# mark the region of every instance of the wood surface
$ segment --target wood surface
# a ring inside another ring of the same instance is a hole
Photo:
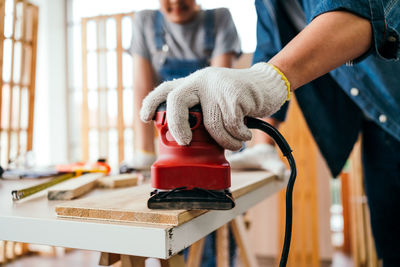
[[[230,265],[229,260],[230,262],[229,251],[229,224],[225,224],[216,230],[216,262],[217,267],[229,267]]]
[[[146,258],[145,257],[141,257],[128,255],[121,255],[121,267],[145,267],[145,262]]]
[[[160,259],[161,267],[185,267],[184,255],[182,254],[177,254],[168,259]]]
[[[350,215],[350,222],[351,244],[353,261],[355,266],[377,267],[379,265],[372,235],[371,230],[370,218],[368,206],[364,188],[362,163],[361,154],[361,141],[359,140],[354,147],[350,157],[351,167],[349,173],[349,195],[350,207],[349,211]]]
[[[251,249],[250,244],[248,239],[248,235],[246,231],[245,221],[243,216],[238,216],[230,222],[230,224],[236,244],[239,249],[239,257],[241,261],[241,266],[246,267],[254,267],[258,266],[256,258],[254,253]]]
[[[87,174],[71,179],[70,179],[55,186],[48,190],[48,200],[70,200],[79,197],[95,188],[97,184],[98,179],[105,175],[102,173],[91,173]]]
[[[188,259],[187,260],[187,266],[194,267],[200,267],[202,259],[203,252],[205,240],[205,238],[202,238],[190,246],[189,251]]]
[[[297,176],[293,193],[293,225],[290,251],[287,266],[290,267],[319,267],[320,265],[318,208],[317,163],[318,149],[305,121],[302,113],[294,96],[291,101],[286,121],[280,126],[280,131],[294,150],[293,155],[296,161],[297,167]],[[285,220],[286,200],[285,196],[286,190],[283,190],[279,195],[279,211],[280,239],[279,252],[283,245],[285,225]],[[283,161],[287,162],[285,158]]]
[[[84,218],[101,219],[115,221],[123,221],[171,225],[179,225],[192,219],[208,211],[205,210],[194,210],[190,211],[182,210],[151,210],[147,208],[147,201],[153,188],[148,184],[140,186],[117,190],[113,192],[105,193],[95,196],[59,204],[55,209],[58,216],[63,217]],[[231,190],[234,198],[238,198],[268,183],[278,179],[275,175],[262,171],[250,171],[246,172],[232,172],[232,183]]]
[[[97,183],[98,187],[105,188],[118,188],[123,187],[136,186],[138,182],[139,176],[139,174],[133,173],[127,173],[129,174],[125,174],[110,176],[106,176],[99,179],[98,179]]]
[[[111,253],[101,252],[99,263],[99,265],[104,266],[108,266],[112,265],[117,262],[120,261],[121,257],[121,255],[119,254]]]
[[[82,161],[89,161],[89,122],[88,89],[88,70],[87,53],[88,55],[87,46],[87,27],[88,19],[83,17],[81,24],[82,58],[82,109],[81,124],[82,134],[81,138],[82,146]]]

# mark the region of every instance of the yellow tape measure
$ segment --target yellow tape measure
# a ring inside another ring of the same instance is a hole
[[[68,173],[56,177],[52,179],[49,181],[34,186],[19,190],[13,190],[12,192],[12,196],[14,201],[19,200],[26,197],[36,193],[57,184],[74,177],[76,176],[76,173]]]

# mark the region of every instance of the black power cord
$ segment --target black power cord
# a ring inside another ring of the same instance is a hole
[[[287,262],[290,248],[291,237],[292,231],[292,213],[293,207],[292,203],[293,189],[297,173],[295,161],[292,154],[292,150],[289,145],[279,131],[269,124],[261,120],[250,117],[246,117],[245,122],[248,128],[257,129],[262,131],[271,136],[278,146],[285,157],[287,158],[291,171],[290,177],[287,185],[286,196],[286,212],[285,233],[284,242],[279,267],[285,267]]]

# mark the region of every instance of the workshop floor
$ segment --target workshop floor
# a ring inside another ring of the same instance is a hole
[[[60,255],[55,257],[46,255],[44,256],[33,255],[25,256],[7,264],[2,265],[8,267],[68,267],[72,266],[77,267],[90,267],[99,266],[98,263],[100,253],[98,252],[79,250],[74,250],[69,252],[64,255]],[[353,267],[351,259],[347,256],[340,253],[335,253],[332,264],[328,263],[322,264],[321,267]],[[274,259],[263,257],[258,257],[259,267],[274,267],[275,263]],[[158,261],[154,259],[149,259],[146,263],[146,267],[159,267],[160,265]],[[238,267],[241,267],[240,263],[238,263]]]

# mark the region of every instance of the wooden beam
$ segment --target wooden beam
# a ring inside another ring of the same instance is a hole
[[[202,259],[203,251],[205,240],[205,238],[203,238],[191,245],[189,249],[189,253],[187,261],[187,266],[194,267],[200,267]]]
[[[34,118],[34,107],[36,75],[36,70],[37,48],[38,24],[38,7],[31,4],[28,4],[29,7],[32,11],[32,39],[31,56],[30,79],[30,85],[28,86],[29,90],[29,100],[28,119],[27,142],[27,151],[32,150],[33,146],[33,140]]]
[[[160,262],[162,267],[185,267],[184,256],[183,254],[176,254],[167,260],[162,259]],[[192,266],[188,265],[186,266],[190,266],[190,267]]]
[[[230,224],[234,237],[235,241],[239,249],[239,256],[241,260],[242,265],[245,267],[254,267],[258,266],[256,258],[252,250],[248,241],[247,235],[246,228],[243,216],[239,216],[230,222]]]
[[[121,267],[145,267],[145,262],[146,258],[142,257],[133,256],[127,255],[121,255]]]
[[[24,42],[26,38],[26,29],[27,5],[26,0],[22,0],[22,12],[23,14],[21,18],[21,43],[21,50],[20,75],[18,83],[19,83],[19,110],[18,115],[17,134],[18,138],[17,139],[17,154],[19,154],[21,150],[20,143],[20,139],[21,130],[20,132],[21,124],[21,112],[22,100],[21,102],[22,96],[22,89],[21,85],[25,70],[25,46]],[[25,146],[25,152],[27,151]]]
[[[226,224],[216,230],[216,266],[219,267],[228,267],[230,266],[229,261],[229,231],[228,224]]]
[[[83,18],[81,23],[82,39],[82,120],[81,124],[82,128],[82,161],[88,161],[89,159],[89,119],[88,96],[88,80],[87,76],[88,72],[87,67],[87,22],[90,20]]]
[[[8,162],[10,158],[11,142],[11,137],[13,113],[12,111],[13,107],[13,97],[14,77],[14,58],[15,50],[14,52],[15,41],[11,40],[11,62],[10,79],[9,84],[10,82],[9,91],[10,89],[9,96],[9,110],[8,119],[7,140],[8,145],[7,150],[7,160]],[[16,14],[16,9],[17,1],[14,1],[13,16],[13,23],[12,30],[13,28],[12,36],[13,38],[15,34]]]
[[[123,69],[122,71],[123,65],[123,58],[122,35],[122,15],[116,16],[117,36],[117,45],[116,49],[117,55],[117,84],[118,106],[118,118],[117,122],[118,136],[118,160],[120,164],[123,161],[124,157],[124,129],[123,106],[123,75],[122,77]]]
[[[103,177],[98,180],[98,186],[102,188],[116,188],[123,187],[136,186],[138,182],[140,175],[135,173],[130,173],[126,174],[116,175],[111,176],[107,176]]]
[[[99,265],[104,266],[108,266],[112,265],[117,262],[121,259],[121,255],[119,254],[111,253],[101,252],[99,263]]]
[[[91,173],[87,174],[71,179],[70,179],[55,186],[48,190],[48,200],[70,200],[79,197],[95,188],[97,184],[98,179],[105,175],[102,173]]]
[[[3,53],[4,35],[4,30],[5,10],[5,2],[4,0],[0,0],[0,127],[2,127],[2,123],[1,118],[2,118],[1,114],[2,110],[2,103],[3,85]],[[1,136],[1,131],[0,133],[0,138]]]

